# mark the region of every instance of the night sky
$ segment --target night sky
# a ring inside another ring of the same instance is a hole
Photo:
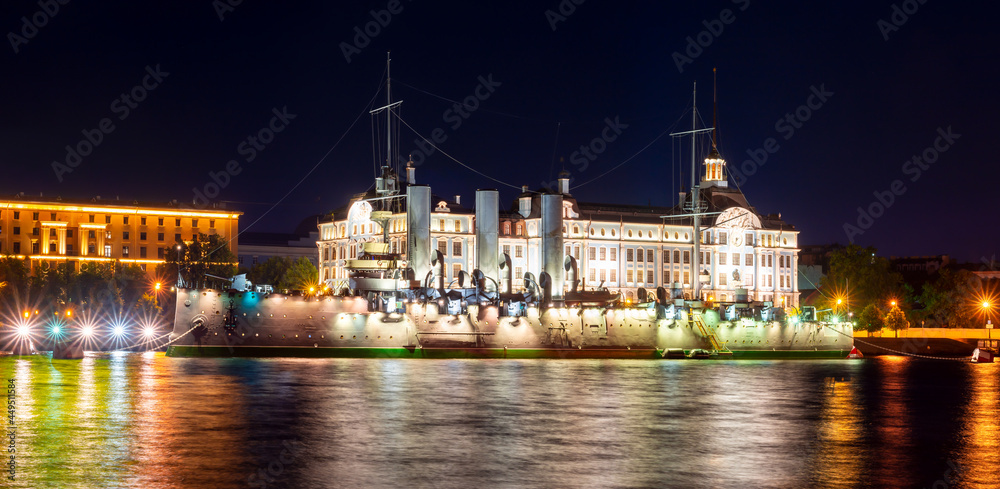
[[[564,1],[435,3],[415,1],[327,2],[198,1],[100,2],[15,1],[0,6],[0,30],[6,34],[0,53],[0,134],[1,194],[52,197],[191,202],[213,182],[210,171],[227,184],[213,199],[245,212],[243,230],[290,232],[304,217],[338,208],[371,185],[373,176],[371,108],[385,104],[382,89],[386,52],[392,50],[393,99],[403,100],[402,118],[428,138],[438,127],[442,150],[499,182],[478,175],[434,151],[419,164],[417,178],[443,197],[458,194],[471,203],[476,188],[500,188],[503,202],[510,202],[525,184],[538,189],[564,169],[571,171],[574,196],[583,201],[673,206],[683,178],[689,181],[689,145],[664,133],[689,130],[692,82],[698,82],[699,127],[712,124],[712,68],[718,68],[719,149],[731,168],[753,170],[737,180],[759,213],[777,213],[799,228],[802,244],[848,243],[845,223],[854,225],[853,240],[888,255],[948,254],[968,262],[995,255],[1000,239],[996,216],[998,166],[994,162],[998,107],[997,28],[988,13],[940,0],[854,2],[648,2]],[[98,143],[87,156],[67,158],[66,145],[88,149],[86,132]],[[415,133],[403,126],[400,153],[418,150]],[[447,99],[473,101],[478,107],[461,118]],[[878,218],[859,220],[858,206],[874,211]],[[604,150],[584,156],[581,144]],[[699,141],[699,162],[709,143]]]

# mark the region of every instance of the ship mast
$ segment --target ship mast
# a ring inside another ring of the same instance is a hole
[[[701,273],[700,250],[701,216],[705,214],[701,208],[699,194],[700,187],[696,181],[697,168],[696,157],[696,138],[697,134],[710,131],[714,131],[714,127],[709,128],[697,129],[696,86],[696,81],[693,88],[692,103],[692,130],[670,134],[674,138],[691,134],[691,200],[690,207],[685,206],[683,210],[690,210],[690,214],[685,214],[665,216],[660,216],[666,218],[678,218],[691,216],[693,221],[693,255],[692,260],[693,284],[693,300],[700,300],[700,277]]]
[[[691,178],[692,200],[693,226],[693,238],[694,242],[693,251],[692,264],[698,266],[692,266],[693,274],[693,300],[700,300],[700,284],[701,266],[700,243],[700,214],[699,185],[696,184],[696,176],[697,172],[695,151],[696,147],[696,120],[697,116],[696,101],[696,82],[694,82],[692,100],[692,129],[691,136],[692,140],[691,157]]]

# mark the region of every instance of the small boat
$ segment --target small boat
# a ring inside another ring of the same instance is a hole
[[[846,357],[849,359],[859,359],[863,358],[863,354],[856,348],[858,347],[853,347],[848,356]]]
[[[971,363],[993,363],[994,361],[995,354],[992,350],[976,348],[973,352],[971,359]]]

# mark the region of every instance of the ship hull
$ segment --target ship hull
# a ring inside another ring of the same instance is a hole
[[[698,311],[699,325],[682,313],[679,319],[662,317],[655,307],[629,308],[589,307],[529,307],[521,317],[503,317],[495,306],[470,304],[465,311],[450,314],[436,301],[405,303],[399,312],[389,313],[369,311],[369,303],[361,297],[310,297],[211,290],[179,289],[174,325],[166,355],[178,357],[346,357],[369,358],[608,358],[645,359],[680,358],[695,350],[713,351],[709,358],[757,359],[778,358],[845,358],[853,346],[852,331],[850,324],[803,323],[799,324],[747,320],[720,321],[718,311],[707,309]]]

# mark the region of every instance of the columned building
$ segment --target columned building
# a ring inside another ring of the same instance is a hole
[[[577,259],[579,288],[591,289],[601,287],[620,292],[627,298],[635,298],[637,289],[681,288],[686,298],[693,298],[694,280],[700,280],[701,299],[725,302],[735,300],[737,290],[746,289],[750,300],[773,302],[777,306],[798,306],[798,231],[778,214],[761,215],[749,204],[740,190],[729,187],[725,178],[725,162],[714,150],[705,161],[705,173],[699,185],[699,206],[692,206],[691,193],[682,193],[677,207],[657,207],[578,202],[569,192],[569,174],[560,174],[558,191],[563,197],[563,235],[565,255]],[[321,283],[331,280],[335,288],[346,286],[344,260],[358,257],[360,241],[381,241],[382,227],[369,219],[371,207],[366,200],[375,194],[355,196],[347,207],[334,213],[331,220],[320,223],[319,258]],[[525,186],[509,210],[500,214],[499,235],[500,252],[510,257],[514,290],[524,289],[524,274],[529,271],[537,278],[541,273],[540,196],[546,191],[531,191]],[[431,216],[432,245],[444,256],[446,285],[455,286],[458,272],[475,270],[475,210],[461,206],[458,199],[449,200],[433,197]],[[406,215],[403,211],[394,213],[387,223],[392,251],[406,254]],[[695,236],[691,209],[701,210],[701,236]],[[694,240],[699,238],[699,256],[695,257]],[[408,168],[408,178],[413,179],[414,170]]]

